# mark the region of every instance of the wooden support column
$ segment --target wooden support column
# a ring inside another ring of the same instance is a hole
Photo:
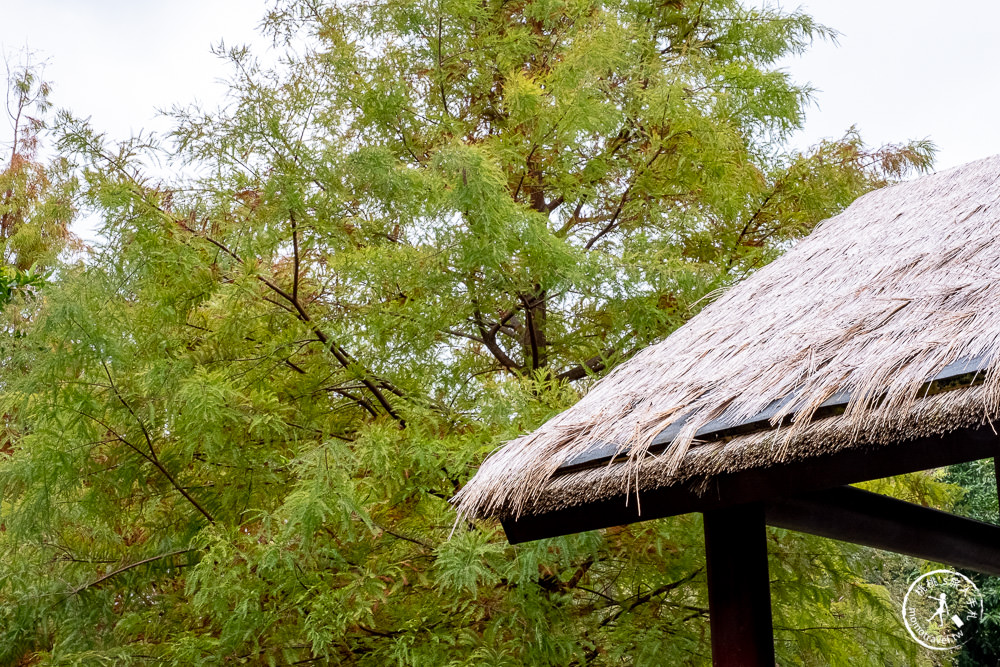
[[[1000,456],[995,456],[993,460],[994,464],[995,478],[997,490],[998,502],[998,511],[1000,511]]]
[[[765,512],[762,504],[755,503],[704,512],[704,521],[713,667],[773,667],[775,663],[766,544]]]

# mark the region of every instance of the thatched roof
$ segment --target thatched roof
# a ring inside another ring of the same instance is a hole
[[[859,199],[843,213],[824,222],[786,254],[731,289],[661,343],[649,347],[599,381],[583,399],[533,432],[510,442],[491,456],[455,499],[460,513],[469,517],[530,515],[619,495],[682,483],[704,488],[713,475],[799,459],[853,447],[894,443],[992,422],[1000,406],[1000,376],[989,362],[1000,357],[1000,160],[998,156],[876,191]]]

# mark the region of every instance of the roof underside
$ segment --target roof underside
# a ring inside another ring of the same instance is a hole
[[[578,404],[493,454],[455,500],[466,516],[509,516],[527,514],[672,484],[702,484],[714,474],[802,458],[856,446],[895,442],[984,423],[995,416],[1000,402],[1000,379],[991,361],[1000,356],[1000,156],[867,194],[842,214],[827,221],[785,255],[738,285],[662,342],[648,348],[601,380]]]

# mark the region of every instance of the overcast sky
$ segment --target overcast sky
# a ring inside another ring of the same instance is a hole
[[[0,29],[0,48],[16,63],[23,48],[34,50],[38,60],[48,60],[44,75],[53,86],[52,100],[56,107],[66,107],[80,117],[90,116],[95,127],[121,139],[141,129],[167,129],[170,122],[157,117],[157,109],[192,102],[219,102],[226,89],[218,81],[229,74],[225,63],[211,54],[209,49],[224,39],[227,46],[254,41],[266,44],[255,29],[271,3],[266,0],[176,0],[152,2],[141,0],[10,0],[5,3]]]
[[[782,64],[799,80],[811,82],[817,89],[817,108],[811,108],[806,129],[795,139],[804,147],[823,137],[837,136],[854,123],[871,144],[929,137],[939,145],[938,169],[1000,152],[1000,123],[996,122],[999,92],[994,70],[1000,62],[1000,40],[995,38],[1000,19],[1000,2],[954,0],[946,5],[919,0],[807,0],[801,5],[821,22],[841,32],[839,47],[818,42],[807,55]],[[197,100],[210,104],[220,101],[225,89],[217,80],[227,75],[226,66],[208,53],[211,45],[223,39],[230,44],[258,40],[256,27],[269,4],[266,0],[173,0],[169,2],[140,2],[129,0],[16,0],[6,3],[0,30],[0,47],[9,54],[27,46],[49,61],[45,76],[54,84],[53,102],[82,116],[91,116],[95,127],[121,138],[141,128],[165,129],[169,124],[156,118],[156,109]]]
[[[835,136],[855,123],[868,143],[898,142],[906,139],[929,137],[939,146],[937,169],[946,168],[1000,152],[1000,123],[996,122],[1000,93],[997,69],[1000,64],[1000,3],[981,0],[955,0],[945,3],[922,0],[806,0],[800,5],[820,22],[841,32],[838,45],[818,43],[803,57],[784,63],[798,80],[811,82],[819,91],[816,97],[819,107],[810,110],[805,131],[798,138],[804,145],[826,136]],[[788,2],[785,7],[799,6]]]

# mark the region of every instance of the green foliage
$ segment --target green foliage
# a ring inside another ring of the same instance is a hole
[[[0,459],[0,662],[209,664],[220,662],[440,665],[592,664],[701,665],[709,660],[701,521],[689,516],[510,547],[494,524],[458,525],[447,502],[489,450],[572,404],[596,375],[673,331],[715,293],[766,262],[861,193],[930,164],[931,146],[921,143],[869,150],[853,131],[806,154],[784,152],[783,141],[800,122],[809,93],[773,65],[830,33],[800,12],[748,11],[734,1],[392,0],[374,3],[283,2],[265,22],[288,57],[276,71],[262,70],[244,49],[233,50],[232,106],[224,111],[178,110],[175,158],[196,164],[204,177],[193,183],[156,183],[142,176],[143,140],[113,147],[84,123],[61,116],[62,148],[77,167],[86,205],[102,212],[106,245],[90,262],[59,267],[12,354],[3,397],[13,440]],[[915,646],[905,640],[886,582],[869,581],[862,552],[791,534],[771,535],[779,657],[787,664],[828,665],[831,655],[865,660],[872,645],[881,664],[915,664]],[[939,499],[938,483],[925,476],[899,488]]]
[[[948,470],[947,481],[960,486],[967,492],[956,504],[955,510],[959,513],[981,521],[994,524],[998,522],[998,489],[993,460],[986,459],[952,466]],[[964,573],[972,579],[983,595],[984,609],[983,620],[977,632],[959,652],[956,663],[960,667],[972,667],[980,665],[997,664],[1000,660],[1000,585],[995,578],[971,572]]]
[[[37,290],[45,284],[46,276],[40,273],[33,267],[25,271],[9,265],[0,266],[0,304],[5,306],[13,301],[16,296]]]

